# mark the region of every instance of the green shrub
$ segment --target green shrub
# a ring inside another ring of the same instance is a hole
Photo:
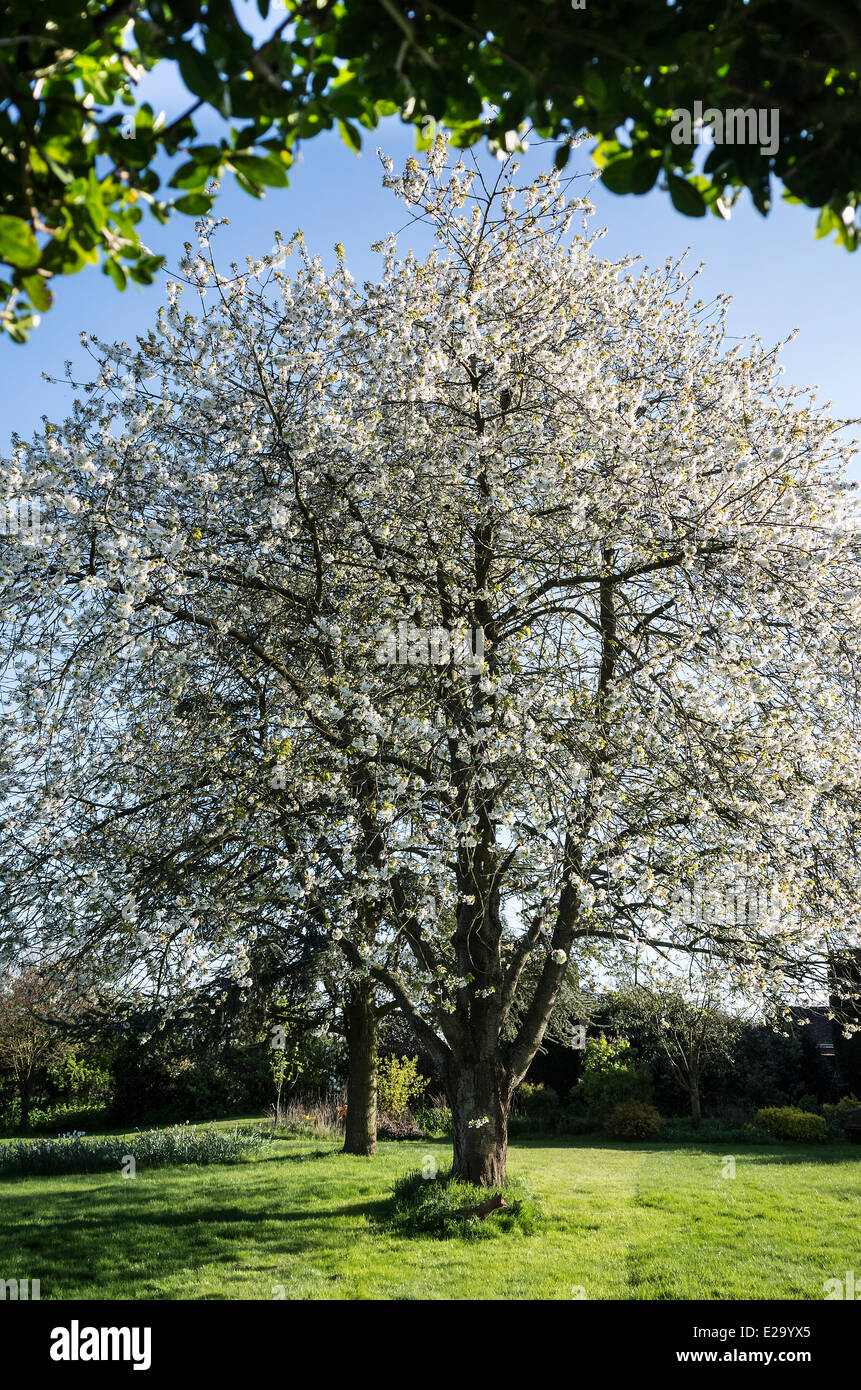
[[[431,1139],[446,1139],[452,1134],[452,1122],[451,1111],[448,1106],[436,1105],[431,1105],[420,1108],[415,1111],[416,1122],[424,1137]]]
[[[731,1133],[727,1137],[736,1142],[761,1143],[773,1143],[773,1135],[761,1124],[754,1121],[744,1126],[742,1131],[738,1138]]]
[[[522,1082],[515,1095],[515,1106],[518,1114],[542,1128],[551,1124],[559,1112],[559,1096],[553,1088],[540,1083]]]
[[[400,1121],[412,1101],[418,1099],[426,1089],[430,1081],[418,1072],[418,1057],[391,1056],[384,1059],[379,1063],[377,1085],[378,1107],[395,1121]]]
[[[585,1116],[570,1108],[560,1111],[556,1119],[555,1128],[557,1133],[565,1135],[579,1136],[595,1132],[596,1124]]]
[[[840,1114],[861,1107],[861,1101],[858,1101],[852,1093],[843,1097],[835,1104],[827,1104],[822,1107],[823,1115],[826,1122],[829,1138],[836,1142],[844,1143],[848,1140],[857,1142],[857,1137],[847,1133],[840,1122]]]
[[[77,1130],[87,1131],[108,1126],[108,1113],[101,1103],[86,1104],[78,1100],[58,1101],[47,1107],[33,1107],[30,1112],[30,1130],[33,1133],[55,1134]]]
[[[824,1103],[822,1107],[822,1115],[825,1120],[829,1138],[835,1141],[842,1141],[844,1137],[844,1133],[838,1119],[839,1109],[837,1104]]]
[[[664,1121],[655,1107],[645,1102],[636,1100],[628,1100],[616,1104],[606,1116],[603,1127],[607,1133],[614,1137],[628,1139],[641,1139],[653,1137],[663,1130]]]
[[[599,1035],[588,1040],[585,1048],[582,1077],[569,1094],[575,1113],[581,1114],[594,1127],[599,1127],[613,1108],[626,1101],[638,1101],[648,1105],[653,1099],[652,1077],[649,1068],[636,1062],[630,1044],[624,1037],[609,1038]]]
[[[47,1072],[47,1078],[59,1091],[65,1097],[75,1098],[79,1101],[95,1101],[104,1105],[111,1095],[111,1073],[108,1067],[100,1065],[74,1053],[69,1053]]]
[[[633,1061],[633,1054],[630,1042],[622,1037],[608,1038],[601,1033],[587,1040],[584,1053],[583,1066],[584,1073],[625,1070]]]
[[[807,1113],[812,1113],[817,1114],[821,1113],[821,1107],[818,1099],[814,1094],[806,1093],[800,1097],[797,1103],[797,1108]]]
[[[611,1070],[586,1071],[571,1092],[571,1100],[576,1110],[595,1126],[599,1126],[613,1107],[625,1101],[639,1101],[649,1105],[653,1098],[653,1087],[650,1073],[646,1067],[633,1063],[625,1067]]]
[[[816,1115],[791,1107],[768,1107],[757,1111],[757,1122],[776,1138],[796,1141],[817,1143],[826,1141],[828,1134],[826,1119],[822,1116]]]
[[[449,1240],[457,1238],[468,1240],[492,1239],[516,1233],[526,1237],[540,1230],[545,1222],[544,1210],[537,1198],[516,1178],[509,1177],[503,1187],[496,1189],[482,1188],[453,1179],[449,1170],[439,1172],[435,1177],[427,1177],[417,1169],[407,1173],[394,1184],[391,1200],[383,1221],[396,1227],[399,1234],[436,1237]],[[458,1216],[459,1209],[488,1201],[496,1191],[501,1191],[509,1206],[495,1211],[483,1221],[476,1216]]]
[[[664,1122],[664,1137],[672,1142],[696,1144],[773,1144],[773,1136],[761,1126],[754,1123],[738,1124],[730,1124],[720,1118],[712,1117],[704,1117],[699,1128],[694,1130],[689,1116],[667,1118]]]
[[[261,1149],[269,1140],[260,1130],[197,1130],[185,1125],[166,1130],[152,1130],[128,1135],[88,1138],[78,1132],[52,1139],[12,1142],[0,1145],[0,1176],[11,1176],[120,1171],[125,1158],[131,1154],[139,1166],[152,1167],[173,1164],[209,1165],[239,1162],[245,1154]]]

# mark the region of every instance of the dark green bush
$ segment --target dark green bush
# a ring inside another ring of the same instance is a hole
[[[664,1137],[673,1142],[697,1144],[773,1144],[773,1136],[762,1127],[754,1123],[749,1123],[742,1125],[731,1125],[717,1117],[704,1117],[699,1128],[695,1130],[691,1123],[690,1117],[668,1117],[664,1123]]]
[[[546,1125],[555,1117],[559,1110],[559,1097],[554,1089],[541,1083],[522,1082],[515,1095],[515,1106],[518,1113],[528,1119],[539,1121],[542,1125]]]
[[[838,1116],[839,1112],[837,1105],[825,1103],[822,1107],[822,1115],[826,1123],[827,1132],[830,1139],[835,1142],[843,1140],[844,1134],[842,1127],[839,1122]]]
[[[399,1234],[429,1236],[450,1240],[456,1238],[471,1240],[493,1239],[514,1234],[529,1236],[540,1230],[545,1222],[544,1211],[539,1201],[522,1182],[510,1176],[501,1189],[481,1188],[453,1179],[448,1169],[430,1178],[417,1169],[409,1172],[395,1183],[387,1212],[382,1219],[396,1228]],[[501,1191],[509,1207],[496,1210],[483,1221],[476,1216],[463,1217],[457,1214],[460,1209],[487,1202],[496,1191]]]
[[[826,1141],[828,1134],[826,1119],[822,1116],[816,1115],[791,1107],[769,1107],[758,1110],[757,1122],[776,1138],[801,1142],[821,1143]]]
[[[115,1088],[111,1113],[116,1123],[139,1122],[142,1118],[160,1121],[214,1119],[233,1111],[263,1109],[272,1099],[272,1082],[269,1066],[270,1054],[266,1044],[231,1045],[200,1055],[184,1055],[172,1048],[170,1037],[166,1035],[142,1044],[136,1039],[128,1041],[121,1049],[114,1065]]]
[[[821,1106],[819,1101],[816,1096],[810,1093],[806,1093],[800,1097],[797,1103],[797,1108],[807,1113],[817,1114],[821,1114]]]
[[[452,1130],[452,1120],[450,1107],[442,1105],[431,1105],[418,1108],[415,1112],[415,1120],[424,1137],[431,1139],[442,1139],[450,1137]]]
[[[648,1068],[640,1064],[632,1063],[627,1066],[612,1070],[586,1071],[571,1093],[571,1101],[576,1113],[580,1114],[595,1125],[600,1125],[612,1109],[617,1105],[627,1101],[638,1101],[645,1104],[651,1104],[653,1096],[652,1080]]]
[[[642,1139],[654,1137],[662,1131],[665,1122],[654,1106],[640,1100],[627,1100],[619,1103],[610,1110],[605,1119],[603,1127],[606,1133],[614,1137],[628,1139]]]
[[[555,1129],[558,1134],[564,1135],[579,1136],[596,1132],[597,1124],[572,1108],[567,1108],[559,1112],[555,1124]]]

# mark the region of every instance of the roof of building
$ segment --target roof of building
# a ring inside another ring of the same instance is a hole
[[[814,1006],[809,1008],[795,1007],[791,1011],[797,1026],[803,1031],[808,1032],[814,1042],[821,1050],[833,1052],[834,1044],[832,1025],[832,1020],[828,1017],[829,1009],[825,1006]]]

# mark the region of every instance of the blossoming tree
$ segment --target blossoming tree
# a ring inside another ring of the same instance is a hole
[[[649,272],[599,259],[595,236],[570,235],[573,217],[590,211],[555,172],[522,189],[510,160],[492,185],[437,143],[426,159],[384,179],[438,241],[428,256],[384,244],[381,280],[357,290],[341,260],[330,275],[299,246],[300,270],[286,274],[286,246],[245,273],[218,274],[207,223],[183,273],[203,299],[199,314],[183,313],[178,296],[138,348],[94,346],[100,378],[71,421],[19,450],[6,472],[7,491],[39,494],[45,515],[39,539],[6,556],[5,619],[12,630],[22,759],[45,795],[15,807],[16,837],[32,846],[69,808],[112,804],[118,770],[147,758],[168,805],[193,797],[194,748],[179,760],[155,746],[193,684],[248,703],[247,723],[202,721],[223,752],[205,758],[211,792],[233,821],[276,824],[281,766],[289,809],[285,877],[296,903],[321,903],[334,883],[331,936],[361,995],[394,1000],[443,1075],[452,1110],[455,1173],[483,1185],[505,1180],[508,1105],[542,1041],[565,981],[635,950],[676,959],[707,955],[749,996],[799,988],[827,970],[828,951],[853,947],[859,776],[854,755],[861,610],[857,553],[841,484],[845,437],[807,394],[781,386],[777,349],[726,343],[723,302],[710,316],[681,265]],[[740,924],[680,908],[679,888],[743,865],[751,881],[780,879],[783,914]],[[224,923],[219,950],[241,948],[242,920]],[[113,771],[92,784],[99,749]],[[4,773],[9,798],[23,774]]]

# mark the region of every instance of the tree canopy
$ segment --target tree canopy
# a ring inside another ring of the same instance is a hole
[[[765,215],[778,180],[788,200],[821,209],[817,231],[855,249],[861,165],[857,134],[861,117],[861,23],[854,0],[765,0],[716,8],[709,0],[606,0],[589,8],[563,0],[511,0],[503,6],[484,0],[416,6],[403,0],[258,0],[255,15],[228,1],[53,0],[50,20],[36,25],[31,2],[12,0],[5,8],[0,43],[0,255],[4,329],[21,342],[52,301],[51,279],[100,261],[119,290],[130,280],[149,284],[161,263],[140,240],[142,209],[165,221],[173,210],[197,216],[211,208],[213,179],[228,171],[249,194],[285,186],[298,144],[336,126],[352,149],[361,147],[361,130],[394,113],[416,126],[419,145],[427,148],[440,121],[460,147],[485,139],[502,152],[517,148],[527,128],[558,145],[559,166],[569,158],[571,137],[587,130],[597,141],[595,152],[606,186],[619,195],[663,187],[681,214],[728,216],[734,199],[745,187]],[[673,111],[694,112],[696,103],[717,110],[776,112],[774,146],[758,141],[716,144],[701,167],[694,138],[675,143]],[[135,96],[140,78],[160,62],[176,62],[189,100],[168,122]],[[216,110],[229,125],[220,141],[200,137],[200,117]],[[183,158],[164,188],[161,155]]]
[[[648,271],[599,258],[588,207],[557,169],[521,186],[511,158],[491,184],[437,139],[425,162],[385,163],[384,183],[435,232],[436,248],[422,259],[383,242],[380,280],[357,288],[342,257],[328,274],[298,239],[240,273],[218,271],[213,221],[204,219],[156,329],[134,346],[91,343],[98,374],[66,423],[17,446],[4,474],[7,493],[42,498],[40,532],[12,537],[2,551],[8,741],[0,791],[8,807],[6,927],[56,939],[93,930],[105,960],[143,952],[234,953],[240,969],[259,907],[251,892],[235,916],[219,892],[225,876],[194,872],[214,939],[143,922],[120,850],[109,890],[122,909],[104,912],[105,883],[87,876],[88,839],[107,817],[138,843],[171,814],[170,850],[207,830],[282,885],[286,922],[307,914],[355,979],[388,992],[439,1069],[453,1109],[457,1172],[484,1183],[504,1175],[508,1105],[545,1035],[567,979],[646,952],[677,961],[708,956],[747,997],[787,996],[827,978],[829,952],[857,947],[858,701],[861,613],[857,539],[846,521],[843,469],[850,450],[840,426],[803,391],[782,384],[778,348],[726,341],[725,302],[709,313],[683,264]],[[693,911],[679,889],[735,879],[780,885],[780,912],[755,916]]]

